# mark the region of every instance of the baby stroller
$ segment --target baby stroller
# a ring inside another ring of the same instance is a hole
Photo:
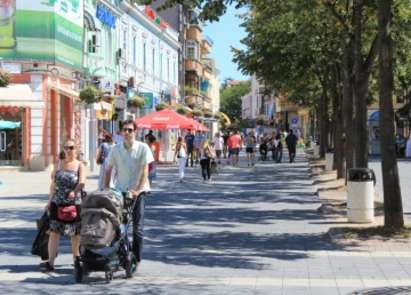
[[[83,278],[91,272],[105,272],[106,281],[109,282],[113,279],[113,273],[120,270],[125,270],[126,278],[131,278],[136,270],[137,264],[137,260],[131,250],[132,241],[128,234],[128,229],[132,219],[131,217],[135,203],[132,197],[127,194],[125,196],[114,191],[98,191],[88,195],[83,201],[81,215],[82,219],[81,223],[80,242],[80,262],[75,264],[74,273],[76,283],[83,282]]]

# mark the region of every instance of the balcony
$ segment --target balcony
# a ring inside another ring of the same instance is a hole
[[[201,51],[202,55],[209,55],[207,54],[211,53],[212,49],[212,42],[208,39],[210,38],[204,38],[201,43]]]
[[[186,105],[190,106],[191,107],[202,107],[203,103],[203,100],[201,96],[199,95],[188,95],[185,97],[185,101]]]
[[[190,71],[197,72],[195,73],[199,76],[202,76],[203,71],[203,67],[201,62],[197,60],[191,59],[186,59],[185,62],[185,69],[186,71]]]
[[[191,25],[187,28],[186,33],[186,40],[196,40],[200,45],[202,42],[202,32],[201,28],[197,25]]]

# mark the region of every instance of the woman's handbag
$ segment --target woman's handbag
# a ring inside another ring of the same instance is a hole
[[[77,217],[77,209],[75,205],[69,205],[67,206],[59,206],[57,209],[57,216],[58,220],[65,222],[70,222],[74,221]]]
[[[47,212],[46,211],[38,221],[37,219],[37,227],[38,231],[36,236],[33,242],[32,247],[31,253],[34,255],[40,256],[42,260],[47,260],[48,258],[48,244],[49,236],[48,232],[49,228],[49,216]]]

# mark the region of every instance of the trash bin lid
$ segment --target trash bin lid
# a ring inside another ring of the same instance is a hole
[[[373,181],[375,184],[376,180],[375,175],[373,170],[368,168],[350,168],[348,172],[348,181],[357,182],[362,182]]]

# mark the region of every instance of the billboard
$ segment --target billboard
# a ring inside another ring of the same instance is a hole
[[[7,60],[32,60],[52,62],[75,68],[82,68],[83,40],[83,0],[0,0],[0,58]]]

